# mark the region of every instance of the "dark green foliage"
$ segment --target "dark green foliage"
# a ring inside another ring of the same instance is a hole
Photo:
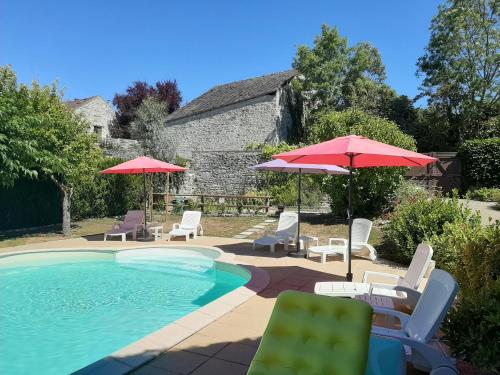
[[[117,158],[105,158],[99,164],[96,170],[92,174],[80,176],[79,180],[75,182],[72,200],[71,212],[74,218],[80,220],[80,219],[96,217],[116,216],[125,214],[128,209],[140,209],[143,198],[143,175],[102,175],[97,172],[125,161]]]
[[[489,139],[479,139],[467,141],[462,144],[459,150],[459,155],[462,160],[462,166],[463,174],[466,186],[487,187],[500,187],[500,138],[491,138]]]
[[[1,210],[0,231],[23,228],[60,224],[62,219],[61,212],[61,202],[60,191],[52,181],[44,180],[35,180],[22,178],[15,181],[13,187],[0,187],[0,204]]]
[[[412,137],[403,133],[396,124],[388,120],[354,109],[350,109],[342,112],[325,111],[316,115],[312,126],[309,132],[309,143],[316,143],[351,134],[361,135],[382,142],[410,150],[415,150],[415,142]],[[352,198],[354,215],[358,217],[372,217],[382,212],[389,202],[394,192],[402,181],[407,168],[379,167],[375,168],[360,168],[356,170],[353,179],[353,193]],[[321,179],[321,189],[330,196],[332,212],[344,218],[348,206],[347,195],[348,178],[344,176],[326,176]]]
[[[467,199],[477,200],[487,202],[495,202],[500,203],[500,188],[488,188],[482,187],[484,188],[473,188],[468,191],[466,195]]]
[[[459,202],[457,197],[446,199],[438,197],[431,198],[421,197],[414,200],[409,200],[400,204],[389,217],[390,222],[384,229],[385,243],[380,252],[385,256],[405,264],[409,264],[419,243],[424,242],[430,242],[434,247],[434,254],[433,258],[436,262],[438,267],[449,269],[449,264],[454,263],[457,256],[454,248],[443,245],[439,247],[437,239],[448,242],[448,238],[442,237],[447,225],[455,224],[459,226],[463,225],[472,229],[480,227],[480,218],[478,214],[473,214],[472,211]]]
[[[435,246],[445,245],[455,251],[458,255],[455,262],[450,264],[448,270],[454,275],[461,287],[455,309],[451,311],[443,326],[446,342],[451,348],[455,355],[466,360],[484,371],[500,372],[500,235],[500,223],[474,228],[467,226],[450,225],[445,230],[442,236],[450,240],[437,242]]]

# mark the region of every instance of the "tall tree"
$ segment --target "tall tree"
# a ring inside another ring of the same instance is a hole
[[[134,120],[136,110],[147,97],[154,97],[159,101],[165,104],[169,114],[180,107],[182,97],[177,85],[176,81],[167,80],[156,82],[155,86],[151,86],[147,82],[139,81],[135,81],[132,85],[128,87],[125,94],[115,94],[113,103],[117,108],[117,116],[112,128],[113,136],[117,137],[130,138],[130,123]]]
[[[95,173],[96,162],[102,159],[102,152],[97,145],[96,137],[87,133],[88,124],[80,117],[71,112],[63,102],[55,85],[42,87],[37,82],[33,82],[32,87],[17,85],[15,74],[10,67],[0,67],[0,185],[11,186],[21,177],[36,178],[48,178],[60,189],[63,201],[63,234],[69,235],[71,219],[70,213],[73,182],[80,174]]]
[[[446,4],[439,7],[438,14],[433,18],[430,29],[431,35],[425,54],[417,61],[418,72],[424,75],[420,95],[428,98],[429,105],[446,115],[449,125],[449,137],[455,144],[469,138],[491,136],[500,131],[499,117],[500,77],[500,56],[498,52],[500,48],[499,11],[500,0],[449,0]]]
[[[168,160],[173,157],[168,146],[168,142],[165,138],[164,125],[164,121],[169,112],[166,103],[160,101],[155,97],[147,97],[137,109],[134,118],[130,125],[131,136],[135,139],[139,140],[146,153],[155,158],[163,160]]]

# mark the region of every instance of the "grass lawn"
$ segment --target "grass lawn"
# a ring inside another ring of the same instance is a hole
[[[202,216],[202,223],[205,235],[217,237],[231,237],[255,225],[263,222],[267,218],[262,216],[254,217],[216,217]],[[301,233],[319,236],[321,244],[326,244],[329,237],[347,237],[348,229],[347,225],[335,223],[327,214],[302,219],[301,226]],[[33,243],[64,239],[59,229],[48,229],[40,232],[26,233],[0,234],[0,248],[15,246]],[[72,232],[71,237],[77,237],[102,233],[120,221],[114,218],[99,218],[80,221],[72,223]],[[380,230],[374,227],[371,234],[370,243],[376,246],[381,243],[382,237]],[[178,215],[170,215],[164,225],[166,231],[171,227],[173,223],[180,222],[182,216]],[[276,228],[277,222],[266,227],[266,229],[256,233],[248,238],[250,239],[258,238],[266,232],[272,233]],[[159,216],[155,218],[159,222],[164,222],[164,216]]]

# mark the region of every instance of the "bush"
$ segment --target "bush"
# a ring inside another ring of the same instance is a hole
[[[117,158],[106,158],[98,163],[98,168],[93,174],[87,175],[80,175],[74,184],[71,208],[71,213],[74,219],[79,220],[87,218],[123,215],[129,209],[140,209],[143,196],[143,187],[142,176],[136,175],[100,175],[99,171],[123,162],[124,160]]]
[[[326,141],[339,136],[354,134],[365,136],[372,139],[409,150],[416,150],[415,141],[412,137],[403,133],[396,124],[388,120],[353,109],[340,112],[327,111],[316,114],[308,136],[310,143],[316,143]],[[403,181],[407,168],[383,167],[376,168],[364,168],[356,169],[353,179],[353,210],[356,216],[364,216],[371,217],[381,213],[388,203],[394,192]],[[347,196],[348,179],[344,176],[327,176],[322,179],[321,189],[331,197],[331,208],[333,213],[344,216],[348,205]]]
[[[470,229],[464,225],[461,229],[451,225],[446,228],[443,237],[453,238],[455,240],[441,241],[439,245],[444,244],[453,247],[458,256],[456,261],[448,269],[456,278],[461,287],[455,308],[450,313],[443,326],[446,342],[451,348],[455,355],[462,358],[483,370],[499,373],[500,365],[500,235],[500,223]]]
[[[484,188],[473,188],[468,191],[466,195],[466,198],[476,200],[488,202],[500,202],[500,188],[488,188],[482,187]]]
[[[462,167],[464,180],[466,187],[472,186],[485,187],[500,187],[500,138],[490,138],[488,139],[479,139],[466,141],[460,146],[458,154],[462,160]]]
[[[408,180],[404,180],[396,189],[390,197],[386,211],[392,211],[399,205],[410,201],[412,202],[421,199],[425,199],[430,197],[429,191],[425,187],[420,184]]]
[[[446,199],[437,197],[431,198],[421,198],[401,203],[390,216],[390,222],[384,229],[385,243],[380,252],[385,256],[406,264],[410,263],[418,244],[425,241],[432,243],[434,250],[434,259],[439,268],[448,268],[447,264],[455,260],[454,250],[445,246],[436,246],[433,241],[444,233],[446,225],[462,225],[474,230],[480,226],[480,217],[478,213],[474,213],[464,205],[460,203],[456,195],[452,198]]]

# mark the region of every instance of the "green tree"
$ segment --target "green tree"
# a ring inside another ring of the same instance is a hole
[[[42,87],[37,82],[33,82],[32,87],[17,85],[15,74],[10,67],[1,67],[0,72],[0,160],[1,166],[0,183],[11,187],[19,177],[48,178],[60,189],[63,201],[63,234],[68,235],[70,231],[71,217],[70,213],[73,182],[78,176],[96,172],[96,162],[102,159],[102,151],[98,148],[95,137],[85,132],[88,126],[82,118],[72,113],[62,101],[55,85]]]
[[[431,35],[425,54],[417,61],[418,72],[424,75],[420,95],[428,98],[429,105],[444,113],[450,125],[448,135],[455,144],[467,139],[478,137],[486,137],[497,134],[500,130],[499,107],[500,90],[499,86],[500,72],[500,57],[498,53],[500,48],[499,11],[499,0],[450,0],[439,8],[438,14],[433,18],[430,29]]]
[[[169,142],[165,138],[164,125],[165,119],[169,112],[166,104],[158,100],[154,97],[147,97],[137,109],[135,113],[135,118],[130,125],[132,138],[140,141],[145,152],[155,158],[163,160],[168,160],[172,158],[172,151],[168,148]]]
[[[372,139],[409,150],[416,150],[414,138],[403,133],[394,122],[372,115],[356,109],[349,109],[341,112],[333,111],[324,111],[317,114],[311,128],[308,142],[313,143],[318,143],[342,136],[353,134],[365,136]],[[379,214],[388,203],[394,192],[403,179],[408,168],[382,167],[375,168],[362,168],[356,169],[353,179],[353,208],[356,215],[369,216]],[[325,176],[322,180],[322,190],[330,195],[332,212],[343,216],[346,212],[348,179],[344,176]]]

